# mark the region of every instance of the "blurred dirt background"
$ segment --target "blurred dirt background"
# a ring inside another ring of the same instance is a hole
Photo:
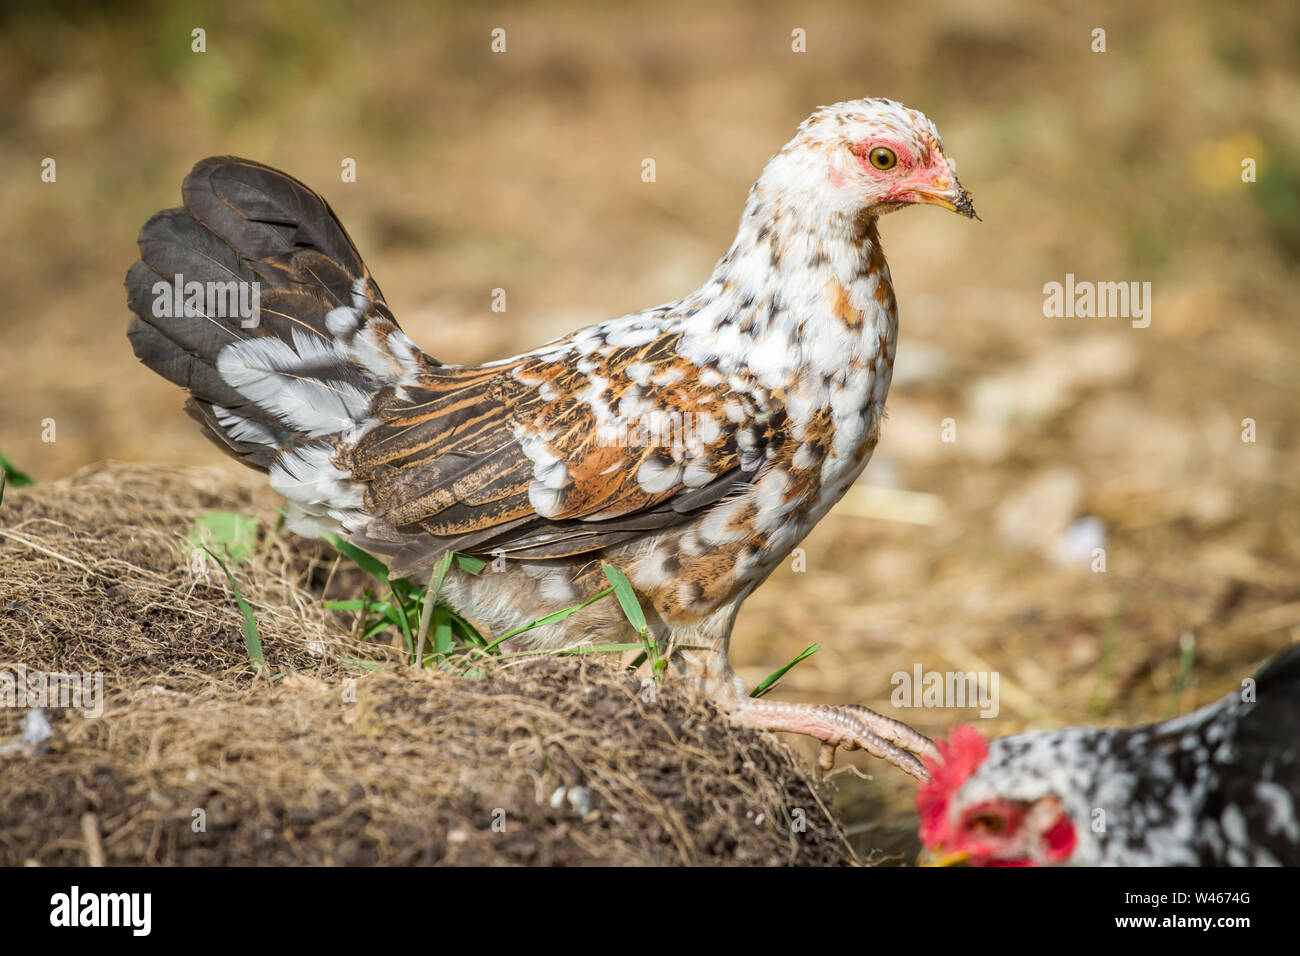
[[[181,411],[181,394],[133,360],[121,284],[140,224],[157,209],[178,204],[180,179],[199,157],[232,152],[285,168],[324,194],[348,227],[407,333],[435,357],[463,363],[502,357],[587,323],[675,298],[698,285],[730,242],[746,191],[766,160],[816,105],[872,94],[897,98],[934,118],[985,221],[970,223],[932,208],[906,211],[881,222],[901,309],[899,356],[883,440],[858,489],[806,540],[806,570],[783,569],[745,605],[735,633],[733,660],[755,681],[814,641],[823,649],[792,672],[777,693],[790,699],[856,701],[887,710],[896,671],[998,671],[1000,712],[984,721],[974,709],[915,709],[900,715],[930,734],[967,719],[991,734],[1081,722],[1131,723],[1183,712],[1220,695],[1300,632],[1300,434],[1296,258],[1300,253],[1300,12],[1293,3],[1088,4],[1088,11],[1031,3],[695,3],[411,5],[377,1],[289,3],[240,10],[212,3],[76,4],[8,14],[0,25],[0,281],[0,452],[41,482],[101,459],[217,465],[219,456]],[[876,778],[837,777],[840,806],[859,846],[909,850],[909,781],[899,773],[840,757]],[[1043,286],[1069,273],[1081,280],[1151,282],[1153,321],[1043,317]],[[508,312],[490,312],[492,289],[507,290]],[[506,29],[507,53],[489,52],[494,27]],[[57,183],[40,181],[42,158],[57,160]],[[642,158],[656,159],[657,183],[640,181]],[[207,53],[190,52],[193,28],[206,29]],[[339,181],[344,158],[356,160],[357,183]],[[806,30],[807,53],[791,52],[793,29]],[[1094,28],[1106,30],[1106,53],[1091,52]],[[1242,182],[1244,158],[1256,160],[1257,182]],[[1092,570],[1093,548],[1105,548],[1105,573]]]

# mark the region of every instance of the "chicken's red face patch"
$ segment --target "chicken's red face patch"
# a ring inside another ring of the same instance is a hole
[[[920,142],[880,131],[848,145],[859,166],[855,176],[847,176],[832,165],[830,180],[839,189],[851,185],[860,191],[869,208],[880,214],[910,204],[933,204],[975,218],[969,194],[961,187],[951,163],[936,140],[923,138]]]
[[[1075,827],[1056,796],[1049,794],[1031,802],[999,797],[962,807],[959,801],[960,790],[989,755],[985,738],[973,728],[962,724],[953,730],[947,742],[938,741],[940,759],[926,762],[932,779],[918,791],[917,810],[921,820],[921,839],[928,852],[945,863],[959,860],[977,866],[1025,866],[1065,862],[1073,853],[1078,841]]]
[[[988,743],[977,730],[967,725],[959,725],[953,729],[947,741],[936,741],[941,758],[926,761],[931,780],[919,789],[916,800],[916,808],[921,821],[921,839],[927,847],[945,846],[951,843],[956,834],[947,814],[951,800],[988,755]]]
[[[1072,855],[1078,840],[1074,824],[1063,812],[1059,812],[1054,821],[1044,832],[1044,842],[1047,859],[1052,862],[1064,862]]]

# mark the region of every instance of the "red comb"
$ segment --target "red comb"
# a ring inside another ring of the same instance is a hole
[[[988,743],[981,733],[970,725],[957,725],[950,733],[947,742],[937,741],[940,759],[927,759],[926,764],[931,779],[919,788],[916,799],[916,808],[920,817],[922,842],[928,846],[938,845],[950,839],[946,817],[946,809],[950,799],[988,755]]]

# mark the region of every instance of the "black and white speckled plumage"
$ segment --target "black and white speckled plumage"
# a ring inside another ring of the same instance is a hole
[[[990,741],[983,761],[950,794],[929,794],[931,811],[942,818],[928,820],[929,833],[945,852],[968,845],[978,862],[1066,863],[1076,865],[1300,865],[1300,645],[1279,655],[1236,693],[1182,718],[1133,729],[1071,728],[1053,732],[1029,732]],[[1034,833],[1032,808],[1041,805],[1057,809],[1075,828],[1072,852],[1055,860],[1037,838],[1054,823],[1048,812]],[[1007,827],[989,823],[989,814],[1020,821],[1020,825]]]

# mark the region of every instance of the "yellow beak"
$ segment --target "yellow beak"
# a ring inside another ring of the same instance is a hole
[[[923,203],[933,204],[973,219],[980,220],[974,209],[971,196],[954,177],[950,183],[937,179],[933,186],[918,187],[913,190]]]
[[[942,867],[959,866],[967,864],[970,859],[970,853],[965,851],[955,852],[947,852],[940,849],[934,851],[923,849],[918,859],[918,866],[927,867]]]

